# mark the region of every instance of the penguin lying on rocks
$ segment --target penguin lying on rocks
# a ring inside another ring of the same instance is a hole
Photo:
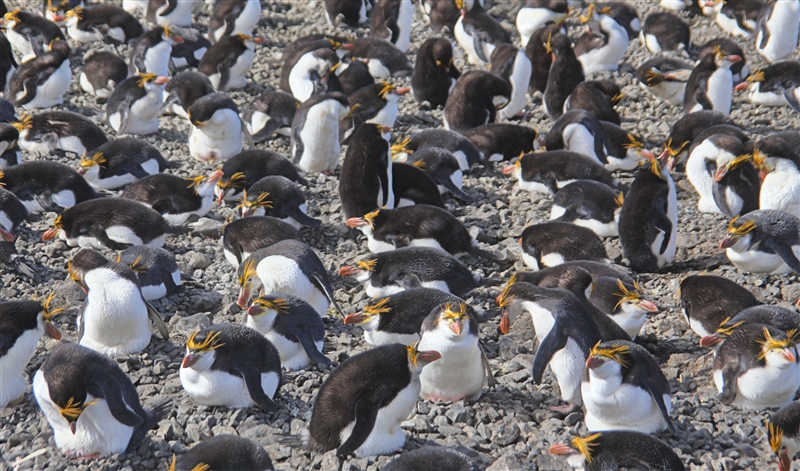
[[[25,151],[39,155],[47,155],[52,154],[61,155],[70,152],[79,156],[86,152],[91,152],[108,140],[103,130],[87,117],[70,111],[60,111],[52,110],[31,115],[26,114],[12,124],[19,132],[18,145]]]
[[[151,175],[155,175],[168,169],[170,165],[156,148],[144,140],[132,138],[121,138],[107,142],[96,149],[90,158],[82,157],[80,162],[81,168],[80,172],[89,184],[96,188],[109,190],[116,189]]]
[[[163,109],[179,116],[188,118],[188,111],[192,104],[200,98],[207,95],[214,93],[213,87],[207,76],[195,71],[183,71],[172,77],[167,83],[164,88],[164,102]]]
[[[269,455],[263,447],[253,440],[236,435],[222,434],[207,438],[196,444],[179,458],[174,455],[168,471],[196,471],[204,468],[212,470],[239,469],[243,470],[274,471],[273,463]]]
[[[241,263],[257,250],[270,246],[282,240],[291,239],[302,241],[303,239],[299,231],[291,225],[276,218],[265,216],[253,216],[236,220],[226,224],[223,232],[222,243],[224,258],[235,267],[239,267]]]
[[[238,207],[241,211],[241,217],[258,216],[265,215],[277,218],[299,229],[304,225],[310,227],[319,227],[322,222],[307,215],[306,198],[299,186],[287,178],[279,175],[274,175],[263,178],[250,187],[249,192],[245,191]]]
[[[762,324],[774,327],[783,332],[800,331],[800,314],[789,309],[778,306],[770,305],[757,305],[743,310],[734,316],[729,316],[719,324],[719,326],[714,333],[703,337],[700,341],[700,345],[704,347],[710,347],[718,344],[723,341],[732,334],[732,332],[743,325],[752,324]]]
[[[737,313],[750,307],[759,305],[760,303],[751,292],[734,282],[723,277],[710,275],[689,275],[681,280],[679,287],[679,295],[682,312],[691,328],[700,337],[711,335],[718,329],[719,325]]]
[[[22,64],[9,76],[6,95],[17,105],[26,109],[49,108],[63,103],[63,95],[67,90],[72,77],[69,58],[70,48],[65,41],[57,39],[50,44],[48,51]]]
[[[243,190],[248,189],[262,178],[275,175],[282,176],[294,182],[307,186],[308,182],[300,173],[288,158],[276,152],[262,149],[252,149],[238,153],[224,162],[225,163],[208,177],[218,183],[214,191],[219,205],[224,200],[231,201],[241,199]]]
[[[470,129],[463,134],[482,154],[485,160],[492,162],[497,161],[510,160],[524,153],[534,152],[539,146],[537,139],[538,132],[530,127],[507,123],[490,123]]]
[[[601,183],[591,180],[578,180],[563,187],[555,194],[551,211],[550,220],[570,223],[591,229],[600,237],[615,237],[619,235],[618,226],[619,214],[624,198],[624,194],[616,191]]]
[[[610,469],[624,469],[628,467],[640,467],[644,466],[648,469],[663,471],[686,471],[686,467],[670,446],[648,434],[631,431],[605,431],[592,434],[585,437],[576,437],[568,444],[557,444],[550,446],[549,453],[556,455],[566,455],[569,466],[574,470],[599,471]]]
[[[36,213],[52,211],[57,212],[75,205],[99,197],[95,191],[82,176],[64,164],[45,160],[35,160],[19,163],[0,172],[0,185],[15,195],[24,206],[28,213]]]
[[[522,251],[522,259],[527,267],[537,271],[541,267],[552,267],[568,261],[577,260],[585,260],[604,261],[609,259],[601,238],[590,229],[570,223],[558,222],[545,222],[526,227],[520,236],[519,241]]]
[[[526,154],[518,158],[513,165],[506,166],[503,170],[504,175],[514,175],[518,180],[520,189],[528,191],[549,194],[555,194],[563,187],[577,180],[593,180],[605,184],[611,188],[617,188],[618,182],[601,164],[582,154],[568,151],[547,151]]]
[[[136,273],[143,297],[146,301],[150,301],[174,294],[178,291],[181,284],[182,277],[175,259],[175,255],[164,249],[146,245],[129,247],[118,254],[116,262],[128,266]]]
[[[800,219],[786,212],[777,210],[756,210],[739,217],[734,217],[729,224],[727,237],[720,242],[720,249],[726,249],[726,255],[736,267],[747,272],[756,273],[800,273],[800,261],[797,256],[800,252]]]
[[[439,190],[442,194],[449,192],[463,201],[468,202],[475,202],[475,197],[465,192],[462,187],[463,178],[463,174],[458,161],[454,154],[444,149],[432,147],[428,147],[414,153],[406,158],[406,162],[411,163],[415,166],[422,169],[437,182]]]
[[[119,196],[124,198],[139,202],[150,207],[162,215],[165,221],[176,226],[184,224],[192,217],[200,218],[208,214],[213,204],[213,193],[216,183],[213,179],[202,175],[190,178],[183,178],[168,174],[154,174],[128,185]]]
[[[425,147],[438,147],[448,150],[456,156],[462,171],[466,171],[476,164],[484,161],[484,154],[470,139],[459,133],[443,129],[425,129],[395,143],[392,147],[393,158],[401,162],[405,161],[408,155]]]

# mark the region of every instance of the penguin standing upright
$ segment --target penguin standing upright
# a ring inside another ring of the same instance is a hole
[[[569,4],[569,0],[526,0],[516,17],[516,26],[520,36],[521,48],[527,48],[530,39],[534,36],[535,32],[549,23],[562,23],[570,13]]]
[[[445,106],[444,113],[444,128],[462,133],[475,127],[494,122],[498,111],[508,105],[512,94],[512,88],[509,82],[498,75],[484,70],[472,70],[460,76]]]
[[[382,136],[390,129],[371,123],[365,123],[358,128],[348,146],[342,166],[338,192],[345,220],[354,217],[360,217],[378,208],[386,207],[394,208],[396,204],[392,183],[392,161],[389,142]]]
[[[254,440],[235,435],[221,434],[204,439],[178,458],[174,456],[169,471],[195,471],[204,467],[215,470],[235,469],[265,471],[275,471],[271,458],[265,449]]]
[[[794,272],[800,274],[800,219],[784,211],[768,209],[752,211],[740,217],[736,216],[729,223],[727,237],[720,242],[720,249],[726,249],[727,258],[738,268],[749,273],[767,273],[782,274]]]
[[[425,23],[429,25],[432,31],[436,34],[442,34],[443,29],[451,33],[454,31],[454,27],[460,17],[460,10],[455,2],[436,0],[420,0],[417,5]],[[484,0],[476,0],[482,3]]]
[[[714,54],[709,54],[693,69],[686,86],[684,100],[684,110],[686,114],[705,109],[719,111],[726,115],[730,113],[734,83],[730,68],[732,64],[741,61],[741,57],[737,55],[729,55],[718,48]]]
[[[581,17],[581,22],[586,24],[586,32],[577,39],[574,50],[582,65],[585,74],[607,70],[613,71],[618,70],[620,60],[627,50],[628,42],[628,34],[624,27],[620,25],[606,8],[595,13],[596,7],[591,3],[586,17]],[[593,16],[598,17],[593,20]]]
[[[198,65],[198,71],[209,76],[210,81],[217,91],[226,91],[239,88],[244,88],[246,84],[246,76],[252,65],[255,54],[255,44],[264,44],[263,38],[253,37],[242,33],[225,37],[208,49]]]
[[[173,254],[168,250],[147,245],[129,247],[117,255],[116,262],[130,267],[136,273],[142,293],[143,298],[148,301],[162,298],[176,293],[181,285],[181,274]]]
[[[648,434],[630,431],[606,431],[592,434],[586,437],[577,437],[571,440],[570,444],[554,444],[549,449],[550,453],[556,455],[567,455],[567,461],[570,467],[576,470],[599,471],[610,469],[641,468],[660,471],[686,471],[686,467],[672,448],[668,445]],[[684,4],[680,1],[673,3]],[[662,0],[662,5],[667,1]]]
[[[164,85],[169,81],[168,77],[158,76],[150,73],[140,74],[136,76],[129,77],[117,85],[109,97],[106,106],[106,114],[109,125],[119,134],[151,134],[158,131],[158,116],[163,105],[163,93]]]
[[[224,36],[233,35],[241,33],[251,35],[253,30],[260,20],[262,12],[261,3],[257,0],[234,0],[236,1],[217,2],[214,7],[208,26],[209,34],[209,40],[213,43],[220,41]]]
[[[683,104],[684,100],[686,85],[692,70],[692,65],[681,59],[665,57],[655,57],[643,63],[637,70],[637,79],[641,87],[646,89],[659,100],[674,106]]]
[[[31,115],[26,114],[12,124],[19,132],[18,145],[24,150],[33,154],[42,155],[53,154],[62,155],[68,152],[80,155],[94,150],[109,140],[100,127],[87,117],[70,111],[50,110]]]
[[[693,52],[696,56],[696,62],[701,61],[707,55],[715,53],[718,46],[726,55],[738,55],[742,60],[732,65],[731,70],[733,77],[734,83],[739,83],[747,78],[750,72],[744,49],[740,46],[739,42],[723,37],[720,37],[710,40],[702,45]]]
[[[681,309],[691,329],[702,338],[714,333],[722,322],[733,315],[747,308],[761,304],[752,293],[735,282],[719,276],[705,275],[691,275],[682,279],[679,286],[679,293]]]
[[[367,22],[367,5],[372,5],[366,0],[325,0],[323,4],[326,12],[325,16],[328,24],[333,27],[337,26],[340,20],[350,27],[357,28],[361,24]]]
[[[16,69],[19,65],[15,59],[11,44],[5,34],[0,35],[0,89],[5,90],[8,82]]]
[[[174,34],[167,24],[162,27],[157,27],[150,30],[143,34],[136,42],[131,53],[129,64],[129,75],[134,75],[138,73],[152,73],[159,76],[168,77],[170,76],[169,64],[171,59],[173,45],[183,42],[182,38]]]
[[[762,181],[758,208],[763,209],[770,209],[783,210],[800,218],[800,156],[787,141],[778,135],[770,135],[759,140],[753,153],[754,161],[758,168]]]
[[[234,267],[239,267],[242,262],[254,252],[262,248],[268,247],[282,240],[288,239],[303,240],[299,231],[290,225],[276,218],[265,216],[251,216],[251,217],[235,220],[227,224],[223,231],[222,243],[224,258]]]
[[[398,87],[386,81],[382,81],[364,87],[356,91],[348,98],[351,112],[340,124],[340,139],[343,144],[347,144],[353,132],[363,123],[372,123],[387,127],[394,126],[399,111],[398,102],[401,97],[411,91],[405,87]]]
[[[657,54],[668,51],[678,51],[686,55],[691,46],[689,25],[679,16],[670,12],[662,11],[655,11],[648,14],[645,18],[640,34],[641,43],[652,53]]]
[[[145,14],[145,18],[150,22],[159,25],[171,24],[181,27],[190,27],[192,24],[193,14],[197,7],[197,4],[201,3],[200,0],[190,0],[186,1],[170,0],[149,0]]]
[[[202,161],[227,160],[242,151],[244,140],[245,127],[239,116],[239,108],[227,94],[218,92],[201,97],[192,104],[187,112],[188,117],[192,125],[189,137],[189,150],[191,156]]]
[[[511,44],[510,34],[483,8],[482,2],[471,0],[455,0],[460,12],[461,16],[455,24],[453,33],[458,42],[467,54],[467,60],[471,65],[479,66],[490,62],[490,58],[494,49],[501,44]]]
[[[76,456],[95,457],[132,451],[138,448],[149,430],[155,427],[169,410],[169,403],[163,403],[152,409],[143,409],[135,386],[114,360],[89,349],[67,341],[57,346],[49,355],[35,375],[33,381],[33,391],[38,404],[53,430],[56,446],[63,451]]]
[[[176,115],[188,118],[188,111],[192,104],[200,98],[207,95],[214,93],[214,89],[210,81],[207,76],[196,71],[187,71],[180,72],[169,80],[164,88],[164,100],[163,109]]]
[[[291,135],[291,126],[293,119],[300,104],[291,94],[281,91],[265,92],[251,103],[242,113],[242,118],[255,142],[259,142],[268,139],[276,132],[283,135]]]
[[[414,15],[414,6],[412,0],[379,0],[375,4],[372,10],[370,20],[370,36],[381,37],[389,41],[402,51],[407,51],[410,44],[410,37],[412,22]]]
[[[88,93],[97,97],[98,101],[105,100],[110,96],[116,86],[128,77],[128,66],[122,58],[111,52],[93,49],[83,56],[84,65],[79,78],[79,82],[82,89]]]
[[[339,122],[351,115],[352,110],[346,97],[341,92],[335,92],[330,94],[318,95],[301,104],[295,113],[292,122],[292,136],[290,146],[290,152],[296,165],[306,173],[319,172],[333,172],[338,164],[340,152],[339,138],[340,134]]]
[[[549,42],[553,35],[559,33],[566,34],[566,30],[558,23],[547,23],[533,33],[525,48],[526,55],[531,62],[532,70],[529,84],[528,93],[532,96],[537,92],[544,95],[549,77],[549,71],[553,61],[553,54]]]
[[[797,47],[800,28],[800,1],[796,0],[767,2],[761,10],[758,17],[755,43],[756,51],[771,63],[790,57]]]
[[[538,146],[536,130],[527,126],[505,123],[490,123],[469,130],[463,134],[483,155],[486,160],[490,162],[509,160],[518,157],[522,153],[528,153],[534,151]]]
[[[572,47],[569,37],[559,32],[547,38],[546,49],[549,49],[553,57],[548,76],[546,88],[543,93],[543,100],[547,114],[554,120],[560,117],[563,113],[564,103],[577,85],[585,80],[582,64],[578,59]]]
[[[32,59],[19,65],[8,81],[7,94],[16,106],[20,106],[26,109],[47,108],[63,103],[63,95],[67,91],[72,76],[69,59],[70,49],[65,40],[56,40],[50,44],[48,52],[43,53]]]
[[[216,181],[210,177],[200,176],[189,178],[182,178],[170,174],[160,173],[145,177],[127,186],[119,196],[124,198],[139,202],[152,208],[163,216],[165,221],[173,225],[180,225],[186,223],[191,216],[202,217],[209,212],[213,204]]]
[[[432,108],[444,106],[460,74],[453,63],[453,50],[451,42],[447,39],[440,37],[434,37],[427,40],[419,47],[413,73],[411,77],[411,90],[417,103],[422,104],[426,102]]]
[[[136,18],[119,6],[111,4],[102,4],[83,7],[78,5],[65,13],[67,32],[72,39],[82,43],[97,41],[103,41],[110,44],[123,44],[138,38],[144,33],[144,29]]]
[[[145,141],[132,138],[123,138],[110,141],[97,148],[91,157],[82,157],[80,162],[81,170],[79,171],[90,185],[100,189],[116,189],[145,177],[165,171],[170,165],[156,148]]]
[[[183,42],[174,44],[170,55],[171,61],[171,68],[178,70],[190,67],[195,68],[199,66],[199,62],[211,46],[211,42],[203,36],[201,32],[195,29],[187,28],[183,28],[176,26],[170,26],[174,33],[182,38]]]
[[[249,194],[244,193],[239,206],[241,210],[241,217],[245,217],[266,215],[277,218],[298,229],[305,225],[309,227],[319,227],[322,222],[307,215],[306,197],[298,184],[280,175],[272,175],[263,178],[250,187]]]
[[[496,113],[499,119],[509,119],[521,113],[527,104],[526,95],[532,69],[531,63],[524,51],[510,44],[503,44],[496,47],[490,57],[490,70],[504,78],[510,83],[512,88],[509,103]]]
[[[66,41],[65,36],[57,24],[37,14],[17,9],[4,14],[0,22],[5,30],[5,35],[13,48],[20,57],[20,62],[25,62],[48,50],[50,43],[58,39]]]
[[[588,228],[595,232],[599,237],[618,237],[618,221],[623,199],[623,194],[614,190],[602,183],[590,180],[579,180],[564,186],[555,194],[550,216],[551,220],[570,223]]]

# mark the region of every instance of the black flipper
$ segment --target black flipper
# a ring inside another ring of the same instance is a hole
[[[798,89],[791,89],[789,90],[784,90],[783,93],[784,97],[790,106],[796,111],[800,114],[800,103],[795,95],[795,91]]]
[[[761,41],[758,46],[759,49],[764,49],[769,41],[770,33],[767,23],[767,18],[764,18],[758,26],[762,35]]]
[[[294,329],[289,332],[300,342],[309,358],[316,363],[321,363],[329,366],[332,362],[329,358],[320,352],[309,333],[301,329]]]
[[[333,295],[333,289],[329,281],[311,272],[310,277],[312,282],[316,287],[322,291],[329,301],[339,313],[343,317],[347,316],[340,307],[336,301]]]
[[[551,195],[555,195],[559,191],[557,178],[554,172],[549,172],[542,176],[542,183],[547,187],[551,194]]]
[[[653,223],[656,228],[664,233],[664,237],[660,249],[660,253],[664,253],[669,243],[672,232],[672,222],[666,214],[667,204],[666,197],[662,197],[654,202]]]
[[[487,357],[485,353],[484,348],[480,340],[479,339],[478,345],[480,352],[485,374],[487,378],[489,388],[496,388],[496,382],[490,365]]]
[[[730,218],[735,216],[732,212],[730,208],[727,203],[727,199],[725,193],[726,187],[715,181],[712,184],[712,193],[714,201],[717,206],[723,213],[726,217]]]
[[[713,105],[710,100],[706,93],[707,80],[701,80],[696,91],[695,92],[694,97],[697,103],[701,105],[704,110],[713,110]],[[686,110],[687,113],[690,110]]]
[[[737,393],[737,384],[738,378],[742,373],[739,367],[739,363],[734,364],[728,364],[724,367],[722,372],[723,382],[723,390],[718,397],[723,404],[730,405],[735,400]]]
[[[150,175],[150,174],[145,171],[139,164],[136,164],[131,166],[127,169],[128,173],[132,175],[138,179],[141,179],[146,177]]]
[[[174,11],[178,4],[178,0],[167,0],[167,8],[159,14],[160,17],[164,17],[168,15]]]
[[[643,380],[643,385],[648,392],[650,393],[666,423],[668,428],[673,435],[677,435],[677,430],[668,412],[663,396],[651,382],[645,378]]]
[[[110,376],[103,376],[95,379],[89,386],[88,391],[95,396],[104,398],[111,413],[118,421],[128,426],[135,427],[144,423],[145,419],[132,409],[125,400],[122,389],[116,379]]]
[[[130,112],[130,107],[133,101],[133,97],[127,96],[118,106],[117,111],[120,115],[120,119],[119,130],[116,132],[121,135],[125,133]],[[111,124],[109,121],[109,127]]]
[[[464,25],[465,31],[472,37],[473,41],[473,45],[476,54],[481,61],[485,63],[489,63],[490,62],[485,53],[483,44],[484,42],[479,31],[471,25]]]
[[[219,91],[224,91],[230,78],[230,68],[226,61],[222,61],[217,67],[217,71],[221,74],[220,75],[219,83],[217,89]]]
[[[351,434],[348,438],[337,450],[337,457],[344,458],[354,453],[368,438],[374,427],[381,403],[388,392],[386,388],[382,388],[378,393],[371,397],[363,397],[359,399],[356,405],[356,420]]]
[[[565,347],[569,336],[560,327],[557,321],[556,322],[538,348],[535,355],[532,368],[532,376],[534,384],[540,384],[545,370],[555,353]]]
[[[302,212],[299,208],[293,206],[291,207],[287,207],[286,211],[289,215],[291,217],[299,223],[305,226],[310,227],[318,227],[322,224],[321,220],[313,218]]]
[[[252,365],[241,365],[241,366],[234,368],[242,377],[244,379],[248,392],[255,403],[260,407],[266,411],[271,411],[277,409],[277,405],[272,399],[267,396],[262,387],[261,380],[261,373]]]
[[[766,237],[762,242],[764,246],[773,250],[795,273],[800,273],[800,262],[795,255],[791,247],[779,241],[777,241],[770,237]]]
[[[451,179],[447,178],[440,182],[439,183],[460,199],[466,202],[475,202],[476,198],[466,193],[460,188],[459,188],[453,183]]]
[[[145,301],[147,308],[148,314],[159,332],[160,336],[165,340],[169,340],[169,331],[166,325],[160,315],[153,307],[149,302]]]

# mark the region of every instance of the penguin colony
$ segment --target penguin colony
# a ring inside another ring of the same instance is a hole
[[[3,290],[0,302],[0,404],[12,425],[40,416],[42,453],[19,453],[8,439],[3,464],[23,469],[63,468],[75,460],[93,460],[92,469],[110,466],[196,471],[289,469],[288,457],[308,461],[297,469],[568,469],[713,469],[727,462],[693,450],[702,415],[736,413],[763,418],[763,425],[710,439],[751,443],[738,467],[748,469],[771,462],[788,471],[799,448],[800,324],[791,283],[800,272],[800,64],[797,60],[800,0],[600,3],[529,0],[496,8],[479,0],[326,0],[314,15],[296,17],[306,35],[267,41],[296,6],[247,0],[209,2],[158,0],[100,4],[66,1],[36,5],[1,4],[0,79],[0,257],[4,284],[29,288]],[[483,402],[526,405],[505,413],[517,454],[488,458],[504,437],[481,432]],[[431,407],[467,412],[443,422],[475,432],[446,446],[423,446]],[[244,412],[196,437],[191,448],[164,442],[189,429],[199,408]],[[682,235],[701,220],[717,228],[716,253],[689,251],[697,243]],[[655,100],[661,137],[631,119],[627,108]],[[174,384],[153,384],[127,374],[144,364],[173,372]],[[497,217],[511,186],[523,200],[517,216]],[[183,247],[207,240],[216,247],[191,264]],[[793,124],[779,129],[756,118],[769,108]],[[272,54],[276,74],[250,71],[256,57]],[[309,404],[291,396],[310,384],[315,396]],[[774,279],[784,280],[784,290],[754,290]],[[688,372],[685,364],[707,350],[701,367]],[[226,267],[223,278],[202,272],[212,264]],[[646,50],[646,61],[628,62],[632,49]],[[276,429],[265,435],[247,433],[256,423]],[[501,360],[532,352],[512,369]],[[331,355],[337,332],[349,347]],[[480,208],[481,217],[463,217],[467,204]],[[725,277],[695,271],[700,264]],[[699,395],[702,413],[686,397]],[[545,420],[560,424],[539,434]]]

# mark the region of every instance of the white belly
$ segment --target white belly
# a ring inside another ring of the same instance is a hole
[[[144,135],[157,132],[159,127],[158,116],[161,111],[163,103],[163,91],[159,88],[150,91],[143,97],[133,103],[131,107],[127,110],[128,114],[124,129],[119,129],[119,123],[114,130],[121,134],[135,134]],[[112,128],[114,124],[112,120]]]
[[[800,173],[776,171],[776,170],[767,175],[762,184],[760,194],[760,209],[774,209],[786,211],[800,218]]]
[[[566,16],[562,13],[557,13],[547,8],[529,8],[525,7],[520,10],[516,18],[516,26],[520,36],[521,47],[524,49],[535,31],[542,27],[549,22],[557,22],[562,20]]]
[[[751,273],[774,274],[787,274],[793,272],[783,261],[778,255],[754,251],[738,252],[729,248],[725,250],[727,256],[734,266],[745,272]]]
[[[626,30],[620,26],[615,22],[613,22],[614,26],[608,37],[608,42],[604,46],[590,51],[577,57],[583,66],[584,72],[587,75],[594,72],[608,70],[614,71],[619,69],[618,63],[627,50],[628,38]]]
[[[189,138],[189,151],[192,156],[202,161],[226,160],[241,152],[243,145],[243,137],[241,127],[241,121],[233,110],[223,110],[228,119],[220,125],[207,124],[201,128],[192,127]]]
[[[582,404],[581,393],[581,376],[586,358],[577,343],[571,338],[569,338],[565,347],[555,353],[549,365],[556,377],[561,391],[561,396],[564,401],[577,405]]]
[[[525,107],[527,103],[526,95],[532,71],[532,64],[523,51],[518,51],[512,73],[509,78],[512,88],[511,100],[504,108],[498,111],[498,119],[509,119],[522,111]]]
[[[629,384],[623,384],[609,394],[600,394],[593,391],[593,382],[598,381],[603,381],[592,377],[591,381],[582,383],[582,396],[586,410],[586,426],[590,432],[606,430],[632,430],[644,433],[653,433],[666,428],[666,423],[663,418],[651,395],[645,390]],[[663,396],[668,411],[671,410],[671,398],[668,394]]]
[[[597,162],[602,163],[596,153],[595,148],[595,138],[587,128],[581,124],[569,124],[564,128],[563,135],[565,150],[579,153],[591,158]]]
[[[196,402],[200,404],[240,408],[250,407],[255,405],[242,377],[237,375],[235,376],[223,371],[209,369],[200,373],[191,368],[180,368],[180,375],[181,384],[188,395]],[[274,372],[261,373],[261,382],[262,388],[268,397],[273,398],[279,382],[278,374]]]
[[[253,50],[248,48],[239,56],[234,64],[230,69],[230,76],[224,91],[233,89],[244,88],[246,84],[246,74],[249,72],[252,65],[255,54]]]
[[[410,35],[412,27],[412,23],[414,14],[414,8],[411,0],[401,0],[398,13],[397,26],[399,29],[399,33],[395,46],[402,51],[407,51],[410,45]]]
[[[63,103],[63,96],[69,87],[71,77],[70,60],[65,60],[63,64],[50,76],[44,84],[40,85],[37,89],[35,98],[22,107],[26,109],[47,108]]]
[[[761,409],[775,407],[781,407],[791,402],[800,386],[800,365],[795,362],[782,369],[772,366],[752,368],[740,376],[737,381],[737,392],[734,403],[748,409]],[[718,391],[721,392],[723,384],[721,370],[714,370],[713,375],[714,381]]]
[[[149,344],[151,335],[150,325],[147,308],[141,296],[138,286],[126,281],[107,283],[106,289],[91,289],[87,299],[88,305],[83,315],[84,331],[79,344],[109,356],[114,356],[141,351]]]
[[[340,151],[339,140],[339,123],[337,119],[338,113],[332,113],[320,105],[310,108],[304,127],[299,132],[303,145],[303,153],[297,165],[302,170],[307,174],[321,172],[335,169],[338,164]]]
[[[641,86],[648,90],[658,99],[674,106],[682,105],[684,101],[686,83],[681,81],[665,81],[650,87],[643,85]]]
[[[162,16],[160,14],[167,8],[167,4],[158,9],[156,16],[155,14],[157,25],[163,25],[168,24],[183,27],[192,27],[192,16],[195,5],[200,0],[183,0],[177,2],[177,5],[173,11],[166,15]]]
[[[770,36],[765,48],[761,49],[760,45],[762,37],[760,30],[756,37],[756,48],[759,53],[770,62],[778,61],[788,57],[794,52],[797,47],[798,39],[798,29],[800,25],[800,3],[793,1],[784,1],[775,3],[774,9],[770,18],[767,22],[767,27],[770,32]]]
[[[372,118],[365,122],[378,124],[384,126],[390,127],[394,126],[398,113],[398,109],[397,100],[390,98],[385,106]]]
[[[294,260],[278,255],[263,258],[258,264],[256,269],[265,293],[287,293],[305,300],[318,312],[320,316],[324,316],[329,305],[328,299],[309,279]]]
[[[421,351],[430,350],[438,351],[442,355],[440,359],[424,367],[420,374],[421,386],[420,396],[430,400],[455,401],[479,395],[484,383],[484,370],[477,336],[468,336],[457,341],[446,339],[440,335],[435,330],[422,336],[418,347]]]
[[[733,82],[732,75],[729,69],[723,68],[718,68],[709,78],[707,84],[707,95],[712,104],[715,111],[719,111],[725,114],[729,114],[732,102],[733,86]]]
[[[162,41],[154,46],[146,50],[144,58],[144,64],[147,72],[156,74],[161,76],[170,77],[169,66],[168,66],[172,51],[172,45],[166,41]],[[146,71],[138,71],[142,73]]]
[[[276,348],[280,356],[281,364],[284,368],[291,370],[301,369],[311,363],[311,360],[303,347],[298,341],[289,340],[284,336],[273,331],[269,331],[264,334]],[[322,352],[323,346],[323,341],[315,342],[318,351]]]
[[[4,356],[0,357],[0,398],[0,407],[4,407],[8,406],[10,402],[18,399],[24,394],[27,383],[27,375],[23,373],[26,366],[34,354],[39,339],[43,333],[43,329],[37,328],[27,330],[18,337]]]
[[[364,336],[367,343],[374,346],[379,346],[394,343],[400,343],[404,345],[409,345],[418,341],[420,338],[419,334],[402,334],[394,333],[378,330],[368,330],[364,329]]]

